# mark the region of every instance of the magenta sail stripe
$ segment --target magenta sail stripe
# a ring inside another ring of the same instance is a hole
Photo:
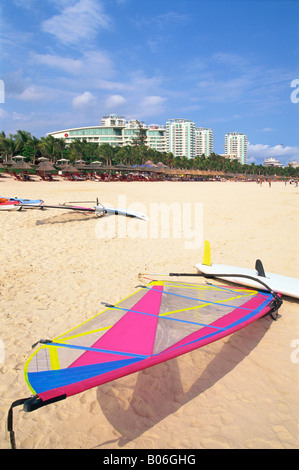
[[[92,347],[114,351],[113,350],[121,351],[129,354],[123,358],[130,358],[130,353],[145,355],[152,355],[154,348],[155,338],[163,288],[163,286],[155,286],[154,290],[149,290],[117,323],[92,345]],[[119,356],[112,354],[86,351],[69,367],[75,367],[104,362],[119,360]],[[133,311],[136,310],[146,313],[150,313],[152,315],[142,315]]]
[[[62,387],[37,394],[43,400],[47,400],[63,394],[70,396],[88,389],[108,382],[124,376],[152,366],[186,353],[222,338],[245,326],[268,313],[270,309],[268,303],[259,310],[259,307],[263,302],[262,296],[257,296],[243,305],[247,308],[257,309],[255,313],[240,325],[231,327],[218,333],[208,327],[206,327],[188,336],[184,339],[158,355],[154,355],[141,361],[137,361],[120,369],[113,370],[95,377]],[[228,326],[242,319],[245,311],[241,312],[242,308],[238,308],[226,316],[226,321],[222,318],[213,323],[224,326]]]

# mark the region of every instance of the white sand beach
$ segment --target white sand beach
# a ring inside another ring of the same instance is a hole
[[[21,182],[7,176],[0,179],[0,197],[42,198],[46,204],[57,204],[69,201],[91,201],[96,199],[110,206],[133,208],[145,212],[151,218],[148,222],[116,216],[97,218],[93,215],[55,209],[0,212],[1,241],[0,302],[1,319],[0,404],[1,431],[0,449],[10,449],[9,435],[6,428],[7,413],[12,401],[31,395],[24,380],[24,364],[32,352],[31,345],[42,338],[54,338],[103,310],[102,302],[114,303],[131,294],[139,283],[138,273],[196,272],[195,264],[202,261],[204,240],[210,240],[213,262],[253,268],[257,257],[262,260],[266,271],[299,278],[298,226],[299,188],[282,182],[265,183],[261,186],[253,182],[104,182],[87,181]],[[13,411],[17,448],[24,449],[296,449],[299,444],[298,370],[299,364],[298,300],[285,297],[277,322],[266,316],[233,335],[167,362],[89,390],[31,413],[25,413],[20,406]],[[165,215],[162,221],[157,208]]]

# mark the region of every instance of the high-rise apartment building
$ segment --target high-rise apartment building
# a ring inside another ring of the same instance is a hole
[[[225,136],[225,154],[230,156],[232,158],[237,158],[241,164],[247,164],[247,135],[236,132],[231,133],[227,133]]]
[[[171,152],[176,157],[180,157],[184,156],[188,158],[194,158],[196,155],[196,147],[195,143],[196,139],[195,134],[195,123],[189,120],[183,119],[170,119],[166,125],[166,151]]]
[[[199,127],[201,128],[196,128],[196,156],[200,156],[204,154],[206,158],[207,157],[213,152],[213,130],[211,129],[205,128]]]
[[[169,119],[166,125],[152,124],[148,125],[141,121],[134,119],[127,121],[125,117],[114,114],[101,117],[101,123],[95,126],[80,127],[51,132],[47,134],[57,138],[64,138],[67,145],[78,138],[82,141],[97,143],[99,145],[107,143],[113,146],[120,146],[133,145],[141,130],[144,134],[145,138],[144,144],[148,147],[156,150],[160,152],[170,152],[176,157],[181,157],[194,158],[203,154],[208,158],[213,152],[213,130],[208,128],[200,127],[197,128],[193,121],[185,119]],[[237,159],[243,164],[247,163],[247,136],[241,133],[235,132],[225,134],[225,156],[232,159]]]

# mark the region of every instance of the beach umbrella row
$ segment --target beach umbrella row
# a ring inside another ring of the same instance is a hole
[[[133,166],[121,164],[115,165],[100,165],[94,161],[94,164],[86,165],[82,164],[76,166],[69,163],[60,167],[63,172],[75,173],[81,170],[120,171],[152,172],[159,173],[163,173],[167,175],[189,175],[193,176],[212,175],[222,175],[225,173],[218,171],[210,171],[182,169],[159,167],[157,166],[153,167],[149,165],[135,165]],[[37,166],[33,166],[23,160],[13,162],[15,161],[7,161],[4,166],[9,166],[13,169],[27,170],[35,168],[36,170],[47,172],[56,171],[54,165],[47,160],[40,162]]]
[[[61,159],[60,162],[65,162],[65,164],[60,166],[62,172],[75,173],[81,170],[86,170],[117,171],[146,172],[160,173],[171,176],[211,176],[224,175],[224,173],[220,171],[185,169],[169,168],[165,165],[161,163],[161,164],[154,165],[151,161],[147,161],[144,165],[126,165],[122,163],[115,165],[104,165],[97,161],[93,162],[89,165],[84,164],[81,159],[80,164],[71,165],[67,159]],[[11,167],[11,169],[16,169],[23,170],[34,169],[45,172],[52,172],[56,171],[54,164],[50,163],[47,159],[42,157],[40,163],[36,166],[31,165],[23,160],[15,161],[11,159],[1,167]]]

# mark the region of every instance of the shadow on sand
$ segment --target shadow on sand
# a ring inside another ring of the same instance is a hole
[[[95,448],[101,448],[110,443],[117,442],[120,448],[140,436],[168,416],[174,413],[187,403],[210,388],[239,364],[260,342],[270,327],[273,320],[267,316],[230,336],[220,348],[215,348],[216,343],[191,352],[190,368],[193,377],[199,376],[188,390],[184,391],[179,368],[180,359],[176,358],[137,373],[100,386],[97,390],[97,399],[107,420],[111,425],[121,436],[113,441],[99,443]],[[201,355],[204,348],[208,354],[204,355],[206,362],[208,357],[213,357],[207,364],[203,364]]]
[[[94,214],[90,215],[85,214],[87,213],[71,212],[67,212],[65,213],[51,216],[45,219],[39,220],[36,221],[36,225],[53,224],[61,224],[80,221],[87,221],[95,218]]]

